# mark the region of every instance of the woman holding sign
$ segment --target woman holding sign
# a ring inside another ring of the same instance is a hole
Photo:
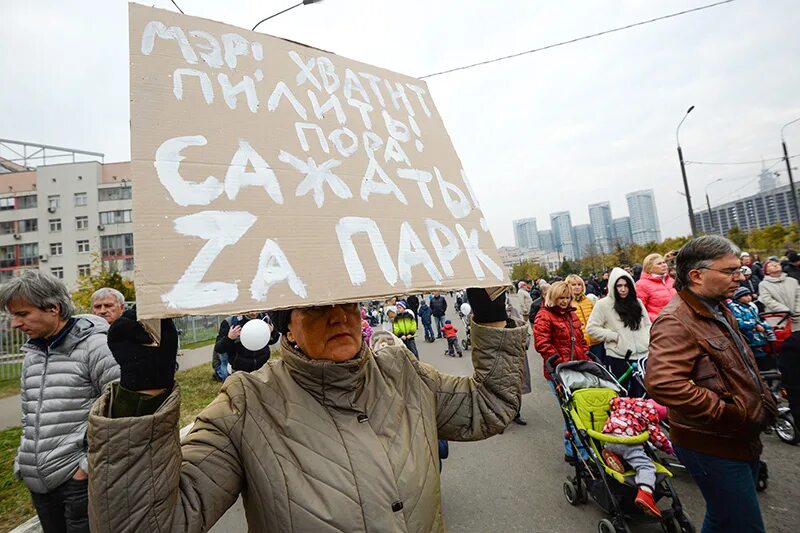
[[[133,315],[119,319],[108,333],[108,345],[121,367],[121,383],[107,390],[92,408],[89,431],[90,511],[92,531],[207,531],[242,493],[250,531],[444,531],[439,483],[437,438],[462,441],[485,439],[504,430],[519,409],[521,364],[526,328],[507,319],[504,294],[492,302],[484,289],[468,289],[474,320],[472,326],[474,377],[445,375],[419,360],[404,346],[390,346],[374,352],[362,342],[359,308],[356,303],[291,309],[271,313],[275,327],[282,333],[282,358],[250,374],[238,373],[229,377],[217,399],[199,415],[191,432],[179,443],[177,428],[181,392],[174,382],[174,365],[177,340],[172,320],[161,320],[160,343],[157,347]]]

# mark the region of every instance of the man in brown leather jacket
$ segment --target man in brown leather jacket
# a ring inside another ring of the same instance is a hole
[[[652,325],[646,387],[652,397],[669,408],[670,434],[677,455],[698,485],[706,502],[706,513],[702,532],[763,532],[764,528],[756,492],[756,485],[761,451],[760,432],[775,416],[776,408],[773,398],[758,372],[754,358],[724,301],[732,295],[742,278],[738,247],[723,237],[711,235],[692,240],[681,248],[676,259],[678,293],[663,310]]]

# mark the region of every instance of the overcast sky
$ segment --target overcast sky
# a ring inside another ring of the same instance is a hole
[[[725,5],[574,44],[460,72],[429,78],[428,84],[498,245],[513,244],[512,219],[536,217],[540,230],[549,227],[549,213],[570,209],[574,225],[588,222],[587,204],[610,199],[614,217],[628,214],[624,193],[643,188],[654,188],[663,236],[686,235],[689,226],[676,152],[675,127],[689,105],[697,106],[681,129],[681,143],[688,161],[745,161],[780,157],[780,127],[800,115],[800,4],[795,0],[739,0]],[[554,0],[457,1],[445,0],[326,0],[319,4],[300,7],[260,25],[259,31],[305,43],[345,56],[415,77],[707,4],[712,0],[633,1],[617,0],[559,2]],[[108,162],[129,160],[128,47],[127,3],[120,0],[0,0],[0,137],[104,152]],[[703,207],[705,186],[719,177],[725,180],[709,188],[712,204],[755,191],[761,163],[746,165],[688,165],[687,171],[696,208]],[[179,0],[178,4],[187,13],[250,29],[257,21],[297,1]],[[800,153],[800,123],[786,129],[790,153]],[[145,4],[175,10],[170,1],[160,0]],[[783,162],[767,161],[775,170],[784,171]]]

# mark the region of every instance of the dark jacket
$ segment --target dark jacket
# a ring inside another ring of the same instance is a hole
[[[420,305],[420,301],[418,296],[412,294],[405,299],[408,305],[408,309],[412,311],[415,316],[418,316],[418,310]]]
[[[447,303],[445,297],[440,295],[435,297],[433,295],[430,300],[430,306],[432,311],[432,315],[438,317],[444,317],[447,309]]]
[[[555,365],[572,360],[591,360],[587,354],[589,349],[583,335],[579,318],[572,307],[565,309],[556,306],[550,307],[544,306],[538,311],[534,324],[534,343],[535,349],[543,358],[545,362],[553,355],[560,355]],[[549,380],[551,375],[543,364],[544,377]]]
[[[670,436],[675,445],[710,455],[735,460],[750,461],[758,458],[762,448],[759,437],[762,428],[773,419],[777,411],[773,397],[758,372],[754,358],[729,309],[723,305],[716,308],[723,318],[718,318],[708,305],[688,290],[683,290],[662,310],[651,329],[650,354],[647,367],[646,388],[653,399],[669,408]]]
[[[242,345],[240,339],[232,340],[228,338],[228,334],[232,326],[244,326],[250,319],[245,315],[241,316],[228,317],[221,323],[214,350],[219,353],[227,353],[229,362],[234,371],[240,371],[251,372],[263,366],[270,359],[270,350],[269,346],[277,342],[280,335],[278,331],[273,327],[271,336],[267,346],[260,350],[256,351],[251,351]],[[265,315],[260,315],[259,319],[263,319]],[[268,322],[270,318],[265,318]]]
[[[788,262],[784,262],[782,265],[782,270],[789,276],[799,281],[800,283],[800,267],[792,263]]]
[[[533,326],[535,322],[536,317],[543,304],[544,298],[543,296],[539,296],[539,297],[533,300],[530,307],[528,319],[531,325]]]
[[[431,324],[432,311],[430,307],[426,304],[420,306],[419,310],[418,315],[421,320],[423,324]]]

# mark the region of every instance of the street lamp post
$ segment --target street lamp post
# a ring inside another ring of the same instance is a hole
[[[682,151],[679,140],[679,131],[681,126],[689,114],[696,107],[692,105],[688,109],[679,123],[676,129],[676,134],[677,148],[681,170],[685,193],[689,218],[692,235],[693,238],[697,236],[697,231],[693,211],[690,194],[685,168],[685,165]]]
[[[799,121],[800,121],[800,117],[783,125],[781,129],[781,135],[782,147],[789,180],[791,195],[791,200],[793,219],[794,223],[800,223],[800,209],[798,206],[798,202],[797,195],[793,178],[792,169],[789,159],[784,133],[785,128],[790,125]]]
[[[258,26],[262,23],[273,18],[278,16],[291,10],[302,5],[306,5],[320,2],[321,0],[302,0],[302,1],[285,9],[267,17],[258,22],[252,29],[251,31],[255,31]]]
[[[721,221],[719,224],[715,223],[710,203],[708,190],[710,186],[723,180],[721,178],[717,178],[717,179],[707,184],[705,188],[705,198],[706,200],[710,223],[713,230],[717,231],[718,233],[722,234]]]

